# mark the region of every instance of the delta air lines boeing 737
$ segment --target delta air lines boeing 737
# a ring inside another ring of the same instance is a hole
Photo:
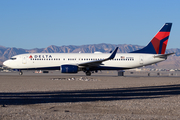
[[[93,71],[104,70],[119,70],[130,69],[144,66],[149,65],[160,62],[166,60],[169,55],[173,54],[174,53],[165,54],[165,52],[169,37],[172,24],[173,23],[165,23],[165,24],[160,30],[154,37],[147,46],[139,50],[134,51],[129,53],[117,53],[118,47],[112,52],[110,53],[103,53],[99,52],[91,53],[36,53],[22,54],[14,56],[4,62],[3,65],[13,69],[17,69],[20,71],[20,75],[22,75],[23,74],[22,70],[60,70],[61,73],[78,73],[78,71],[84,71],[88,77],[89,76],[90,76]]]

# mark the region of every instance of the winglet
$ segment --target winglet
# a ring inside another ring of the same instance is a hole
[[[117,52],[118,48],[117,46],[116,48],[112,53],[110,57],[109,56],[108,61],[109,59],[113,59],[115,56]]]

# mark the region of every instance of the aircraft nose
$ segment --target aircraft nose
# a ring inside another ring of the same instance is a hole
[[[9,65],[9,61],[7,60],[3,62],[3,65],[8,67]]]

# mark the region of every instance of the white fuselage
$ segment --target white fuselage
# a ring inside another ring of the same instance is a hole
[[[28,54],[23,54],[14,56],[10,59],[4,62],[3,64],[8,67],[14,69],[27,69],[48,68],[52,69],[55,68],[60,70],[60,66],[63,65],[76,65],[80,68],[79,69],[83,68],[83,66],[78,66],[79,64],[86,63],[91,61],[95,61],[107,58],[112,54],[109,53],[32,53]],[[110,68],[107,70],[127,69],[139,67],[156,63],[165,60],[165,58],[154,58],[155,54],[150,54],[132,53],[117,53],[114,58],[114,59],[102,62],[102,64],[98,66],[102,67],[106,67]]]

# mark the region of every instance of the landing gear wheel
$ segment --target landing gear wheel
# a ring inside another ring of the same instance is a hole
[[[87,71],[86,74],[86,76],[91,76],[91,72],[89,71]]]
[[[19,75],[23,75],[23,72],[21,71],[20,70]]]

